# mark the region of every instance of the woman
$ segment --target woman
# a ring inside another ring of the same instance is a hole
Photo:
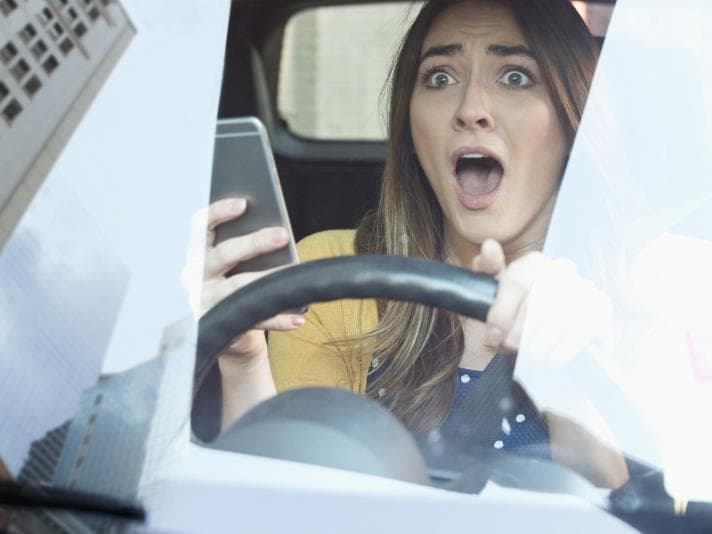
[[[313,305],[305,317],[283,314],[258,326],[271,331],[269,349],[259,328],[242,336],[219,358],[223,429],[251,407],[282,389],[315,385],[339,387],[376,397],[414,430],[430,429],[445,421],[455,399],[462,397],[464,384],[473,383],[497,352],[517,351],[528,297],[564,167],[579,122],[596,62],[596,45],[574,8],[565,0],[534,2],[530,0],[472,1],[433,0],[427,2],[406,36],[392,72],[388,151],[378,209],[354,231],[330,231],[306,238],[298,247],[302,261],[337,255],[359,253],[395,254],[441,260],[458,266],[499,276],[500,287],[485,324],[414,304],[343,301]],[[544,453],[577,469],[598,485],[617,488],[628,477],[622,457],[597,443],[586,431],[549,414],[545,422],[532,416],[526,434],[535,437],[513,446],[552,442]],[[283,229],[267,229],[214,247],[209,233],[203,304],[205,310],[250,279],[235,277],[225,279],[224,274],[245,259],[285,245],[288,237]],[[242,200],[216,202],[209,210],[209,229],[240,215],[246,208]],[[571,451],[588,449],[585,460],[571,457]]]

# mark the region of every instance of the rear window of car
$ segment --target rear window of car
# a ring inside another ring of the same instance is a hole
[[[325,7],[301,11],[291,18],[286,27],[280,67],[277,105],[279,114],[294,134],[308,138],[326,140],[381,140],[385,138],[384,101],[381,96],[391,63],[404,32],[420,8],[420,3],[408,2],[394,2],[389,4]]]

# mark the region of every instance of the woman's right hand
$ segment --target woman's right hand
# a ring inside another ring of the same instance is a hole
[[[241,216],[247,208],[245,198],[232,198],[217,201],[195,215],[192,222],[191,243],[189,248],[187,265],[182,275],[184,285],[188,286],[191,306],[196,317],[201,317],[216,304],[238,289],[274,270],[226,275],[237,266],[248,259],[285,247],[290,239],[286,229],[279,227],[264,228],[252,233],[215,243],[217,226]],[[294,330],[305,322],[301,316],[293,314],[281,314],[260,323],[233,341],[220,355],[221,360],[228,358],[236,363],[251,364],[255,358],[268,357],[264,330]],[[202,264],[202,283],[190,283]],[[203,258],[198,256],[201,249],[200,244],[204,238]]]

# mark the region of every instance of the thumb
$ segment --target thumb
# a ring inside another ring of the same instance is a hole
[[[474,271],[479,272],[493,276],[497,276],[503,272],[506,266],[504,253],[501,245],[495,239],[486,239],[481,246],[479,255],[474,260],[472,266]]]

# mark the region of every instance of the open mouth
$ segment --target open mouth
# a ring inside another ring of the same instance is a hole
[[[469,195],[481,195],[489,193],[495,190],[498,186],[503,176],[504,170],[501,164],[497,159],[478,153],[469,153],[458,158],[455,167],[455,174],[463,192]]]

